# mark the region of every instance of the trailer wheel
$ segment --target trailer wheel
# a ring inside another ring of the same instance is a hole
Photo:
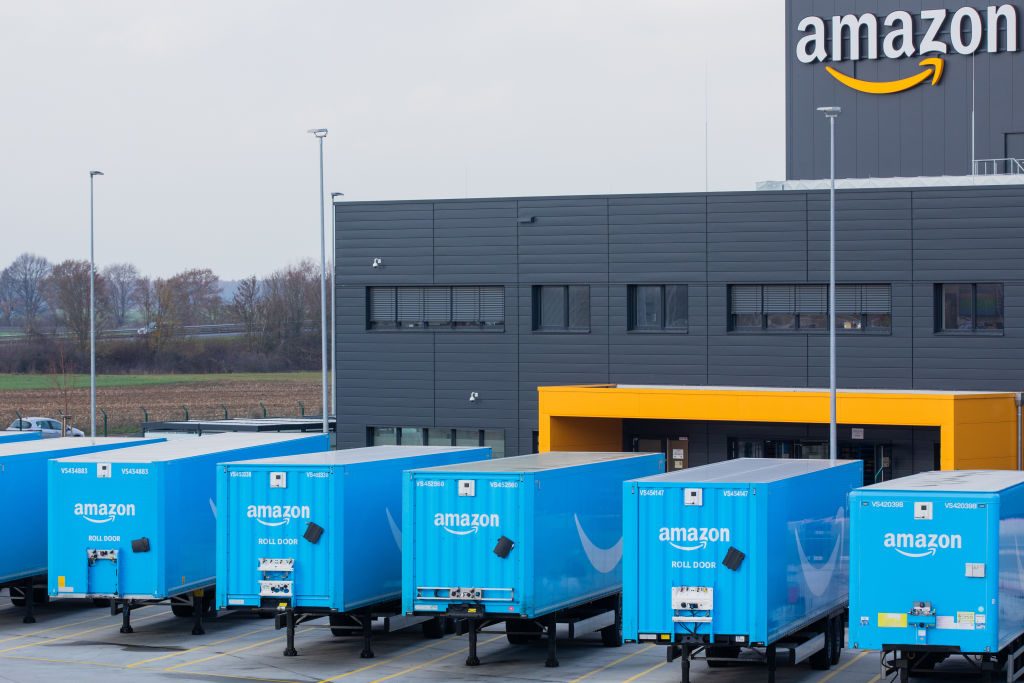
[[[111,605],[111,600],[104,598],[94,598],[92,601],[93,606],[99,608],[109,608]]]
[[[542,627],[534,621],[530,620],[513,619],[505,621],[506,636],[509,643],[513,645],[522,645],[541,640],[543,631]]]
[[[830,662],[833,666],[839,664],[841,658],[842,650],[845,644],[845,621],[842,615],[833,618],[833,635],[834,635],[832,656]]]
[[[352,622],[347,620],[344,614],[331,612],[328,616],[332,634],[336,637],[343,637],[357,635],[359,634],[351,629]],[[347,625],[350,628],[340,628]]]
[[[10,591],[10,599],[12,604],[17,607],[23,607],[26,605],[26,601],[24,595],[19,593],[17,596],[12,588]]]
[[[826,619],[824,622],[824,645],[822,649],[810,656],[809,661],[812,669],[817,670],[828,670],[831,666],[834,655],[834,649],[835,640],[833,623],[834,619]]]
[[[603,646],[608,647],[621,647],[623,643],[621,627],[619,623],[616,623],[600,630],[601,637]]]
[[[191,604],[179,604],[171,603],[171,609],[174,616],[180,618],[191,618],[195,614]]]
[[[424,638],[431,639],[440,639],[444,637],[446,628],[445,622],[445,618],[441,617],[436,617],[424,622],[421,627]]]

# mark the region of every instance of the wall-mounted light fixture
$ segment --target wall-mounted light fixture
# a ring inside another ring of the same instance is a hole
[[[374,258],[372,262],[372,267],[375,268],[380,268],[384,265],[381,258]]]
[[[472,402],[476,402],[479,398],[479,393],[477,392],[471,392],[469,397],[469,401]]]

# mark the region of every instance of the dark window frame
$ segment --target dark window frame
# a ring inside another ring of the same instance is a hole
[[[632,334],[689,334],[689,285],[684,283],[638,283],[627,285],[627,331]],[[638,293],[641,288],[659,288],[660,318],[660,326],[638,326]],[[680,289],[682,298],[685,303],[685,324],[681,326],[670,326],[668,322],[668,311],[669,287]]]
[[[367,286],[365,292],[365,330],[373,332],[467,332],[500,333],[505,332],[505,321],[507,317],[507,293],[505,285],[481,284],[479,285],[379,285]],[[403,325],[399,311],[402,290],[409,292],[418,291],[422,300],[423,320],[415,325]],[[447,298],[448,320],[442,324],[426,320],[427,300],[427,290],[447,290]],[[477,321],[456,320],[456,290],[473,290],[477,290]],[[486,308],[482,296],[485,289],[500,289],[502,321],[498,322],[490,322],[484,319],[483,313]],[[390,303],[393,313],[393,319],[389,321],[373,319],[373,302],[375,293],[391,289],[393,297]]]
[[[944,282],[933,285],[934,334],[942,336],[1005,336],[1006,318],[1005,283],[997,282]],[[944,301],[945,297],[945,287],[954,287],[967,286],[971,287],[971,327],[967,329],[946,329],[944,325],[945,319]],[[978,328],[978,290],[980,286],[998,287],[1001,306],[999,313],[999,319],[1001,326],[997,329]]]
[[[495,433],[501,435],[503,457],[507,457],[508,434],[506,428],[488,427],[481,428],[473,427],[428,427],[381,425],[366,426],[366,445],[370,447],[374,446],[375,435],[378,430],[394,430],[396,445],[405,445],[428,446],[430,442],[430,431],[435,430],[449,433],[450,437],[448,446],[457,447],[458,432],[477,432],[477,443],[470,446],[465,445],[460,447],[471,448],[475,447],[480,448],[487,447],[488,433]],[[421,436],[418,443],[412,444],[404,442],[402,434],[407,431],[418,431]]]
[[[816,283],[736,283],[727,286],[727,329],[729,334],[798,334],[819,335],[828,334],[828,285]],[[878,336],[893,335],[892,300],[892,285],[888,283],[845,283],[837,284],[836,334],[853,335],[859,334]],[[755,287],[760,289],[760,303],[757,312],[734,313],[734,292],[736,287],[745,288]],[[769,288],[793,288],[793,311],[767,311],[765,291]],[[823,290],[825,300],[824,313],[802,311],[800,303],[800,288],[818,288]],[[888,287],[888,311],[868,311],[863,303],[865,290],[872,287]],[[839,293],[850,288],[856,288],[854,295],[859,302],[860,312],[839,311]],[[788,327],[769,327],[769,318],[773,317],[792,316],[795,325]],[[801,325],[804,316],[816,317],[825,316],[824,325],[805,327]],[[760,326],[737,326],[737,317],[760,317]],[[839,327],[841,318],[859,319],[858,327]],[[888,327],[880,328],[869,324],[880,316],[887,318]]]
[[[539,334],[590,334],[592,327],[592,305],[591,288],[589,284],[544,284],[540,285],[532,285],[531,290],[532,332]],[[544,326],[542,318],[543,310],[543,293],[546,288],[559,288],[563,290],[562,319],[562,326]],[[572,327],[573,299],[573,290],[584,290],[586,294],[586,327]]]

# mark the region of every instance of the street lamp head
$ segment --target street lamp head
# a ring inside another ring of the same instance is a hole
[[[316,128],[314,129],[309,129],[307,132],[314,135],[316,137],[321,139],[326,137],[328,132],[327,128]]]
[[[90,177],[101,176],[105,175],[104,174],[103,172],[95,170],[91,171],[90,172]]]
[[[818,107],[817,110],[819,112],[824,113],[827,118],[836,118],[842,112],[841,107],[835,106],[828,106],[824,107]]]

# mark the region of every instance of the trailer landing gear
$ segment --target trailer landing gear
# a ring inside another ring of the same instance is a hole
[[[545,663],[545,667],[550,668],[556,668],[560,666],[557,656],[556,634],[557,626],[555,618],[551,617],[548,624],[547,631],[548,648],[547,655],[547,659]]]

